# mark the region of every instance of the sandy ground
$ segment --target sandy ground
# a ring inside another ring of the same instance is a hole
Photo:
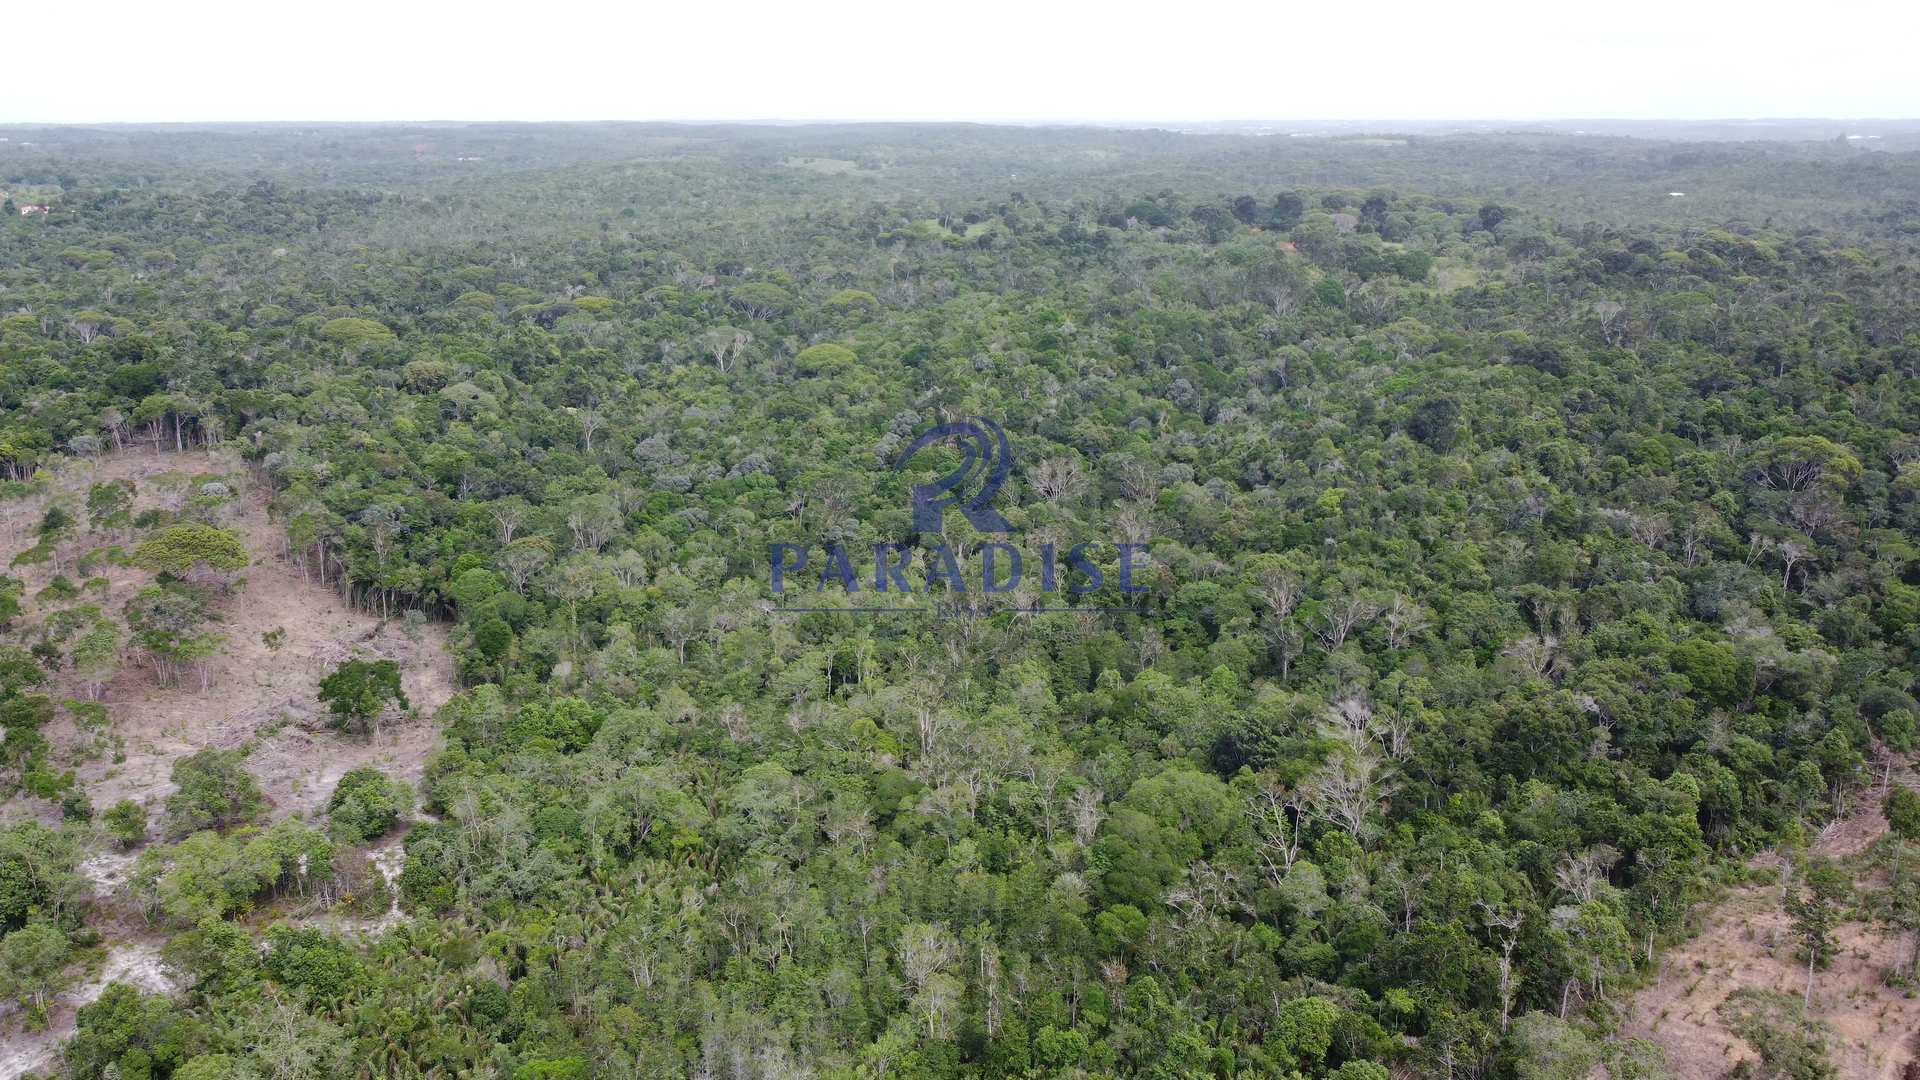
[[[20,1031],[18,1016],[5,1015],[0,1042],[0,1080],[7,1080],[44,1070],[54,1063],[62,1043],[73,1033],[75,1011],[97,1000],[111,981],[127,982],[147,992],[170,993],[175,987],[160,958],[160,943],[154,939],[114,942],[107,947],[103,962],[63,995],[50,1024],[39,1032]]]
[[[1804,962],[1796,957],[1790,919],[1783,907],[1783,884],[1738,888],[1707,912],[1697,936],[1663,956],[1659,978],[1634,998],[1622,1034],[1648,1038],[1665,1048],[1674,1076],[1688,1080],[1712,1080],[1727,1075],[1741,1060],[1758,1060],[1746,1043],[1727,1029],[1716,1011],[1735,989],[1757,986],[1802,995],[1806,981]],[[1920,1059],[1920,999],[1884,985],[1883,975],[1911,944],[1869,923],[1848,922],[1835,932],[1841,949],[1828,970],[1816,973],[1812,1014],[1830,1024],[1835,1036],[1828,1050],[1842,1080],[1902,1080],[1907,1063]],[[1875,799],[1860,812],[1824,832],[1813,846],[1814,854],[1835,860],[1859,855],[1888,830]],[[1781,865],[1778,857],[1768,856],[1755,863]]]
[[[242,585],[218,603],[225,640],[206,691],[190,676],[180,687],[162,687],[145,668],[130,660],[99,696],[112,716],[107,735],[84,732],[63,718],[46,732],[64,766],[73,768],[98,812],[125,797],[144,804],[158,827],[176,759],[204,748],[252,747],[245,763],[270,800],[269,817],[319,817],[336,781],[353,767],[372,766],[415,784],[438,739],[429,718],[457,687],[443,627],[429,623],[410,640],[400,624],[349,608],[333,589],[303,578],[299,568],[280,559],[281,533],[266,515],[267,492],[235,457],[189,450],[183,453],[131,453],[65,464],[49,496],[0,508],[0,566],[32,543],[31,530],[50,499],[62,499],[82,518],[86,488],[99,480],[127,477],[139,485],[137,508],[178,505],[184,476],[219,474],[237,493],[220,522],[243,535],[252,559]],[[74,1012],[116,976],[159,991],[171,987],[158,961],[158,941],[132,925],[100,926],[107,939],[104,965],[59,999],[47,1032],[24,1034],[11,1014],[0,1015],[0,1080],[45,1067],[72,1026]],[[399,660],[413,712],[382,727],[377,739],[335,734],[316,695],[318,682],[338,661],[356,656]],[[102,840],[81,864],[101,900],[111,897],[130,869],[134,855],[113,850]],[[104,567],[97,571],[112,583],[108,597],[87,596],[119,619],[128,598],[152,577],[139,569]],[[0,570],[26,582],[26,611],[15,627],[35,625],[45,613],[31,599],[54,575],[46,565]],[[32,816],[53,824],[59,810],[39,800],[17,797],[0,806],[0,818]],[[369,853],[388,876],[398,872],[398,835]],[[47,691],[57,699],[84,697],[78,682],[62,674]],[[278,627],[287,631],[284,647],[270,651],[261,635]],[[71,544],[75,553],[109,541],[83,534]]]

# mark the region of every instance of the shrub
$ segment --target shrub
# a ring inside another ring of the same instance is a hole
[[[157,573],[164,573],[183,578],[202,570],[225,574],[245,568],[249,560],[245,545],[238,536],[230,531],[198,523],[183,523],[164,528],[139,545],[132,556],[134,564]]]
[[[357,843],[379,836],[391,830],[412,807],[412,794],[407,785],[371,768],[359,768],[346,773],[337,784],[328,802],[333,836],[342,843]]]
[[[73,872],[78,855],[70,832],[57,832],[35,822],[23,821],[0,830],[0,933],[24,926],[30,919],[45,918],[59,910],[70,909],[82,883]]]
[[[173,766],[172,777],[177,789],[166,801],[167,836],[178,837],[208,829],[223,829],[252,821],[263,809],[265,800],[256,783],[243,767],[243,754],[239,751],[207,749],[181,759]]]
[[[1735,991],[1718,1009],[1731,1031],[1747,1041],[1760,1057],[1760,1069],[1754,1075],[1781,1080],[1831,1080],[1837,1073],[1827,1054],[1831,1029],[1824,1023],[1807,1015],[1800,997],[1782,992],[1745,987]]]
[[[135,846],[145,839],[150,818],[144,806],[129,799],[122,799],[107,810],[103,817],[107,832],[124,847]]]
[[[402,687],[398,664],[392,660],[367,661],[355,659],[343,662],[320,683],[319,698],[327,704],[338,728],[358,733],[377,729],[378,718],[392,705],[404,711],[411,707]]]
[[[267,934],[268,948],[264,964],[268,973],[283,985],[304,990],[322,1000],[336,1000],[349,992],[360,979],[362,968],[360,958],[345,945],[317,929],[275,926]]]
[[[167,1076],[205,1045],[206,1033],[199,1023],[163,995],[149,995],[126,983],[110,983],[95,1002],[78,1010],[76,1033],[64,1051],[68,1074],[78,1080],[96,1080],[109,1075],[129,1078]]]
[[[1891,829],[1895,835],[1903,839],[1920,841],[1920,793],[1904,787],[1894,787],[1888,793],[1884,801],[1883,807]]]

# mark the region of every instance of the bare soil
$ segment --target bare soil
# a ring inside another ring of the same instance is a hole
[[[1791,920],[1784,909],[1785,873],[1779,882],[1736,889],[1705,912],[1697,936],[1663,956],[1659,977],[1633,999],[1621,1034],[1650,1039],[1665,1049],[1674,1077],[1703,1080],[1727,1076],[1742,1060],[1758,1060],[1749,1045],[1725,1026],[1717,1010],[1734,991],[1748,986],[1803,995],[1807,971],[1791,936]],[[1810,1014],[1831,1026],[1830,1056],[1842,1080],[1902,1080],[1909,1062],[1920,1060],[1920,996],[1886,985],[1885,974],[1912,944],[1867,921],[1840,925],[1835,935],[1841,949],[1828,970],[1816,973]],[[1839,860],[1857,857],[1888,831],[1876,798],[1864,800],[1858,812],[1824,831],[1811,848],[1812,855]],[[1781,858],[1769,855],[1754,862],[1785,869]]]
[[[176,988],[160,957],[160,944],[157,940],[140,939],[109,943],[96,965],[91,965],[80,981],[61,996],[46,1027],[37,1031],[21,1030],[21,1017],[0,1013],[0,1080],[9,1080],[48,1069],[55,1062],[62,1044],[73,1034],[76,1010],[99,999],[108,984],[116,981],[129,983],[147,992],[170,993]]]

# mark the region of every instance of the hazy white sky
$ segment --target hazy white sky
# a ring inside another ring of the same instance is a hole
[[[933,4],[876,2],[749,4],[695,0],[617,5],[445,3],[108,0],[79,8],[45,7],[14,21],[0,52],[0,122],[316,120],[870,119],[1172,121],[1278,119],[1920,117],[1920,82],[1913,56],[1920,4],[1841,1],[1776,9],[1763,2],[1476,0],[1455,4],[1186,2],[1063,4],[1042,0]]]

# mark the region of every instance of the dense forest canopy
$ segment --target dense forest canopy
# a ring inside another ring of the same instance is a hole
[[[1920,159],[1838,143],[1688,143],[1544,134],[1282,138],[1069,129],[510,127],[13,130],[0,153],[0,512],[34,515],[12,575],[57,571],[66,588],[0,590],[6,783],[70,825],[14,824],[0,839],[0,926],[23,954],[88,934],[74,865],[143,807],[96,814],[42,728],[89,705],[47,691],[125,658],[187,685],[220,636],[210,614],[248,565],[206,489],[171,512],[130,512],[132,493],[101,484],[72,506],[46,495],[61,460],[215,447],[239,456],[269,489],[284,560],[370,612],[447,623],[463,688],[434,718],[446,742],[427,766],[396,887],[406,919],[380,935],[339,934],[274,915],[336,861],[410,817],[415,795],[376,772],[341,781],[326,824],[268,818],[237,754],[184,758],[164,817],[120,895],[167,934],[179,995],[116,986],[83,1011],[63,1066],[72,1077],[309,1075],[562,1077],[633,1076],[1578,1076],[1604,1055],[1617,1076],[1660,1074],[1643,1047],[1612,1037],[1619,1005],[1718,874],[1851,812],[1914,746],[1920,629]],[[1097,538],[1139,544],[1138,593],[1053,594],[1047,605],[1141,609],[1030,614],[1038,590],[938,592],[917,616],[781,612],[768,545],[981,545],[956,513],[945,536],[917,533],[895,461],[921,430],[974,416],[1002,424],[1018,454],[995,504],[1027,544]],[[355,660],[319,688],[341,730],[364,738],[406,703],[395,672]],[[87,561],[116,557],[155,576],[123,611],[88,604]]]

